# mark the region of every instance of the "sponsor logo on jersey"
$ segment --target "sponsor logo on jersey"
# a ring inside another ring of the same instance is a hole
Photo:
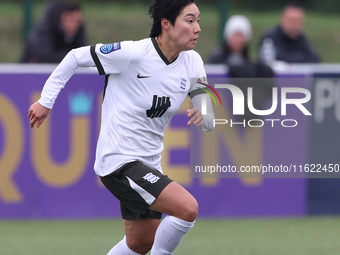
[[[183,90],[187,89],[186,88],[186,81],[187,83],[186,79],[182,78],[181,77],[181,81],[180,88]]]
[[[144,78],[149,78],[152,76],[146,75],[141,75],[140,72],[137,76],[137,78],[141,79]]]
[[[159,97],[156,95],[154,95],[153,98],[152,107],[148,110],[146,112],[146,116],[150,118],[162,117],[163,115],[171,105],[170,98],[165,96]]]
[[[149,181],[151,183],[155,183],[161,178],[151,173],[149,173],[147,174],[142,178],[145,180]]]
[[[121,47],[120,42],[115,42],[117,43],[106,44],[100,47],[100,51],[104,54],[108,54],[117,50],[121,49]]]

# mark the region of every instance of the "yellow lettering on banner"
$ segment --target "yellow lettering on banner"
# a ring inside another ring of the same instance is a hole
[[[50,121],[53,113],[53,110],[50,115],[40,127],[32,129],[32,141],[33,163],[35,171],[45,184],[56,187],[63,187],[72,185],[80,179],[85,171],[89,160],[89,137],[90,135],[89,130],[90,122],[88,117],[78,116],[72,117],[71,124],[71,133],[70,137],[72,138],[69,158],[63,163],[58,163],[54,162],[50,154],[51,139],[50,131],[51,127]],[[33,101],[34,101],[40,97],[36,94]]]
[[[0,125],[1,123],[4,131],[4,143],[3,152],[0,156],[0,196],[4,202],[21,202],[23,198],[17,186],[14,182],[12,178],[16,170],[22,156],[23,148],[24,147],[23,124],[21,121],[19,112],[16,111],[15,105],[10,102],[6,97],[0,94]]]
[[[242,166],[260,165],[262,160],[262,128],[254,128],[237,125],[230,127],[230,123],[215,126],[214,130],[203,135],[203,165],[207,166],[212,165],[216,165],[219,161],[220,152],[219,151],[219,145],[223,144],[228,152],[230,157],[233,162],[230,162],[231,165],[235,165],[239,170],[241,165]],[[247,185],[258,185],[262,182],[261,173],[240,173],[240,177],[242,182]],[[230,114],[224,105],[223,107],[218,107],[214,108],[215,116],[223,116],[225,119],[230,120]],[[219,175],[217,174],[212,177],[202,178],[202,183],[209,186],[212,185],[216,185]],[[227,175],[227,173],[222,173],[222,175]]]
[[[162,166],[164,173],[177,182],[183,185],[189,185],[191,182],[190,169],[188,165],[179,166],[177,165],[175,166],[170,164],[170,160],[169,156],[171,149],[184,149],[189,147],[189,132],[186,128],[180,129],[177,128],[175,129],[168,126],[164,134],[165,138],[164,139],[164,150],[162,154]],[[186,112],[186,110],[190,108],[190,100],[187,98],[184,102],[179,112]]]

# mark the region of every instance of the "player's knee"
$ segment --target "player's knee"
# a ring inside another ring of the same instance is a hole
[[[153,245],[153,241],[154,241],[153,237],[151,238],[147,238],[147,237],[142,240],[131,240],[128,242],[127,243],[128,247],[135,252],[136,252],[140,254],[144,254],[148,253],[151,249]]]
[[[196,200],[196,199],[193,198],[189,203],[186,203],[183,215],[182,214],[182,219],[186,221],[191,222],[195,221],[196,218],[198,214],[198,204]]]

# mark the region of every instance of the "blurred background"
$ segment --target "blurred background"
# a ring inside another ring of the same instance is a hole
[[[242,175],[237,178],[221,178],[217,176],[195,176],[190,167],[190,153],[195,152],[194,158],[203,166],[208,154],[210,159],[222,165],[233,164],[237,166],[248,164],[293,164],[298,167],[313,163],[329,167],[330,163],[339,170],[340,74],[340,2],[331,0],[300,0],[305,10],[303,32],[321,59],[319,63],[267,63],[274,71],[269,73],[281,79],[282,86],[303,87],[311,92],[312,97],[307,106],[313,116],[302,116],[300,111],[291,109],[285,118],[295,118],[299,123],[296,128],[288,129],[279,125],[274,128],[266,126],[261,129],[220,127],[208,138],[209,144],[191,144],[191,138],[200,136],[185,125],[185,112],[191,103],[186,100],[180,111],[173,119],[165,134],[165,149],[162,155],[162,163],[165,173],[188,189],[197,199],[200,205],[199,219],[178,249],[176,254],[240,254],[251,255],[262,254],[331,255],[339,254],[340,248],[338,240],[340,221],[340,174],[338,170],[331,178],[270,178]],[[106,254],[124,234],[118,203],[101,184],[93,170],[94,157],[100,122],[100,111],[104,80],[94,69],[78,71],[59,96],[53,112],[41,128],[30,130],[26,110],[38,97],[44,83],[59,61],[37,61],[33,58],[26,61],[20,61],[27,42],[41,22],[46,25],[50,16],[45,14],[49,2],[41,0],[1,0],[0,5],[0,254]],[[249,43],[249,59],[253,62],[259,61],[261,37],[264,33],[278,24],[284,7],[289,1],[197,0],[201,15],[200,25],[202,30],[196,49],[207,63],[211,54],[225,44],[224,27],[228,19],[234,15],[242,15],[248,18],[252,28]],[[110,43],[125,40],[136,40],[148,37],[152,22],[148,15],[149,0],[110,0],[78,1],[82,11],[86,45],[98,43]],[[224,83],[231,73],[223,59],[222,64],[206,63],[206,68],[210,84]],[[217,116],[226,115],[231,106],[226,103],[221,107],[215,106]],[[270,118],[283,118],[278,112]],[[225,103],[230,98],[221,96]],[[35,39],[42,39],[39,34]]]
[[[256,57],[260,35],[277,23],[284,5],[288,1],[256,1],[234,0],[229,1],[211,0],[202,0],[198,1],[200,7],[202,31],[197,49],[205,61],[213,49],[221,43],[222,30],[227,17],[237,13],[247,16],[253,25],[253,38],[250,43],[251,53]],[[148,15],[148,7],[151,1],[143,0],[111,1],[100,0],[98,1],[77,1],[82,4],[86,28],[88,43],[109,42],[132,39],[133,40],[148,37],[151,24],[151,20]],[[12,1],[2,0],[0,4],[0,15],[1,19],[0,28],[0,63],[14,63],[18,61],[23,47],[25,38],[36,23],[42,18],[47,1],[39,0],[16,0]],[[328,0],[323,1],[305,0],[302,2],[306,9],[305,30],[310,40],[320,54],[323,62],[334,63],[339,60],[339,54],[338,47],[340,43],[339,20],[340,2]]]

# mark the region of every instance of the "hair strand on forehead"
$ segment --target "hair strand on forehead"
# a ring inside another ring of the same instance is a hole
[[[181,12],[186,6],[195,2],[195,0],[155,0],[152,4],[149,9],[149,15],[153,18],[153,22],[150,34],[150,37],[156,37],[160,35],[162,31],[161,22],[162,18],[166,18],[170,21],[172,25],[174,25],[177,17],[179,16]]]

